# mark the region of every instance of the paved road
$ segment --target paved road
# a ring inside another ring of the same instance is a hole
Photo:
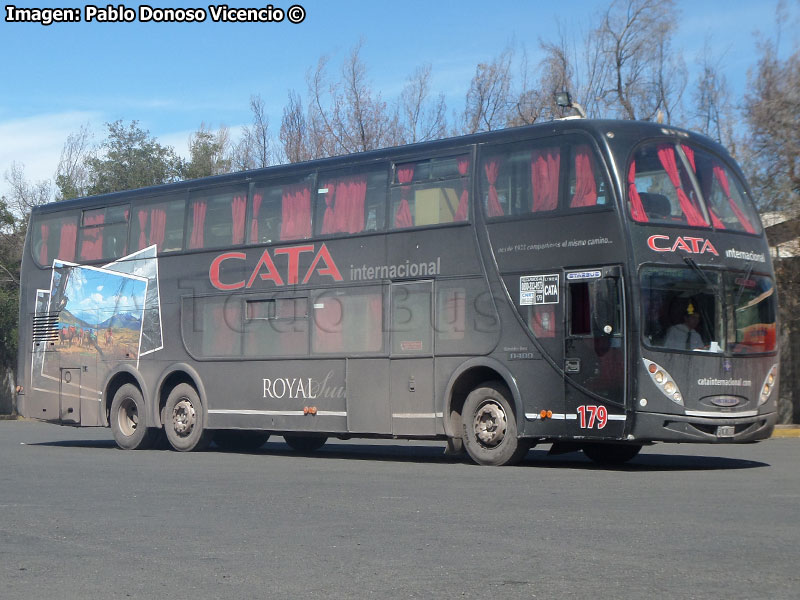
[[[0,421],[0,598],[50,600],[133,598],[147,599],[454,598],[725,598],[799,598],[800,525],[800,439],[778,439],[751,446],[653,446],[623,469],[598,469],[578,454],[551,457],[537,447],[521,467],[509,468],[478,467],[442,457],[442,445],[399,441],[330,442],[316,457],[297,456],[277,438],[258,452],[246,454],[212,452],[184,454],[167,451],[126,452],[115,448],[106,429],[73,429],[38,423]]]

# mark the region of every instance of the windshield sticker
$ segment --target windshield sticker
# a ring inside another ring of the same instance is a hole
[[[554,304],[559,303],[559,274],[550,274],[546,275],[520,276],[520,305],[524,306],[529,305]]]

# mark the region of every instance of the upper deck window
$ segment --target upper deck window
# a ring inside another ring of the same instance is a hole
[[[156,244],[158,253],[168,252],[181,250],[183,242],[185,203],[184,193],[153,199],[152,203],[143,203],[135,207],[134,216],[131,221],[131,232],[129,246],[133,252]]]
[[[251,202],[250,223],[248,234],[248,243],[267,243],[288,240],[305,239],[311,237],[311,197],[313,177],[308,177],[302,180],[279,182],[257,182],[254,186]]]
[[[394,229],[467,221],[468,217],[469,203],[468,176],[470,172],[471,160],[468,154],[456,157],[436,158],[422,161],[396,164],[391,192],[391,225]]]
[[[242,244],[245,238],[245,219],[247,196],[247,186],[237,186],[232,188],[202,190],[190,193],[190,207],[187,220],[187,249],[193,249],[221,247]]]
[[[31,225],[32,245],[33,256],[40,266],[50,266],[54,259],[70,262],[74,261],[75,257],[78,222],[78,215],[76,211],[69,213],[60,213],[53,215],[44,215],[35,217]]]
[[[318,233],[324,235],[343,233],[357,233],[383,230],[385,226],[385,212],[387,171],[385,167],[377,170],[343,174],[320,174],[317,193],[316,222]]]
[[[128,232],[129,205],[125,204],[94,209],[87,209],[82,212],[79,247],[79,260],[85,261],[114,259],[123,256],[126,252]]]
[[[676,145],[671,142],[656,142],[643,145],[636,152],[628,168],[627,175],[628,203],[633,220],[643,223],[668,224],[758,233],[760,226],[759,221],[746,194],[744,185],[737,175],[719,159],[704,151],[686,144]]]
[[[519,144],[496,151],[488,150],[480,168],[481,186],[485,210],[488,217],[535,214],[555,214],[561,207],[565,210],[608,207],[607,186],[592,147],[587,143],[572,143],[549,139],[544,142]]]

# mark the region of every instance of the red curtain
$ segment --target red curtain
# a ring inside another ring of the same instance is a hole
[[[730,206],[740,223],[748,233],[755,233],[755,229],[733,198],[730,191],[730,186],[724,169],[716,163],[713,168],[714,177],[718,180],[721,186]]]
[[[365,219],[365,204],[367,183],[365,175],[329,181],[327,185],[326,206],[321,234],[340,233],[357,233],[363,231]]]
[[[706,200],[706,206],[711,217],[713,226],[718,229],[726,229],[725,224],[721,221],[711,205],[708,201],[711,191],[711,180],[707,177],[705,177],[699,182],[702,188],[701,191],[703,196]],[[695,154],[692,148],[684,144],[681,146],[692,168],[693,172],[697,175],[697,170],[695,158]]]
[[[165,237],[166,221],[166,211],[164,208],[156,206],[151,209],[150,217],[151,223],[149,244],[156,244],[159,252],[162,248]]]
[[[98,227],[91,227],[82,230],[82,240],[80,252],[80,258],[83,260],[96,260],[102,258],[103,248],[103,227],[101,226],[104,222],[104,214],[100,213],[84,218],[84,226],[98,225]]]
[[[42,223],[40,227],[42,243],[40,250],[39,257],[39,263],[42,265],[48,265],[48,247],[49,229],[49,225]]]
[[[138,249],[142,249],[146,247],[147,241],[146,229],[149,215],[147,209],[140,209],[138,212],[138,218],[140,229],[138,244]]]
[[[580,207],[593,206],[597,206],[597,192],[591,148],[587,145],[576,146],[575,155],[575,171],[576,175],[575,188],[575,192],[571,200],[570,207],[575,208]]]
[[[674,149],[670,144],[661,144],[657,152],[659,159],[676,191],[681,208],[690,226],[709,226],[702,214],[686,195],[681,185]]]
[[[403,228],[413,226],[408,198],[410,189],[409,183],[413,180],[414,167],[413,163],[401,166],[397,166],[397,179],[401,186],[401,201],[396,212],[394,222],[395,228]]]
[[[541,338],[555,338],[555,311],[552,305],[537,305],[531,313],[530,318],[530,324],[536,337]]]
[[[454,222],[466,221],[468,216],[468,191],[467,186],[469,181],[466,177],[469,171],[470,164],[471,160],[467,157],[461,157],[457,159],[458,171],[462,178],[461,182],[462,188],[458,206],[453,219]]]
[[[77,232],[77,227],[76,223],[72,222],[63,224],[61,228],[60,246],[59,247],[58,258],[62,260],[70,262],[74,261],[75,256],[75,252]]]
[[[207,204],[205,200],[193,202],[193,226],[188,248],[193,249],[202,248],[204,244],[204,233],[205,219],[207,208]]]
[[[298,239],[304,239],[311,236],[311,214],[310,189],[306,184],[284,185],[282,192],[282,205],[281,240]]]
[[[628,196],[631,215],[634,220],[638,222],[648,222],[649,220],[647,215],[643,207],[635,182],[635,178],[636,168],[635,161],[631,161],[631,162],[628,174]]]
[[[244,243],[246,219],[246,196],[242,195],[238,195],[233,197],[231,206],[232,210],[232,244],[240,244]]]
[[[249,241],[256,244],[259,240],[258,233],[258,217],[263,196],[259,193],[255,193],[253,197],[253,205],[251,219],[250,236]]]
[[[499,174],[499,170],[500,160],[497,158],[487,160],[484,166],[489,185],[488,196],[488,217],[503,216],[504,212],[499,202],[498,194],[496,184]]]
[[[558,204],[560,157],[560,148],[552,148],[536,149],[531,152],[531,179],[533,194],[532,212],[556,210]]]

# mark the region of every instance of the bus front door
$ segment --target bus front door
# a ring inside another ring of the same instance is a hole
[[[612,266],[566,271],[565,350],[564,354],[566,431],[573,437],[607,439],[618,439],[623,436],[625,427],[625,372],[624,297],[620,266]]]

